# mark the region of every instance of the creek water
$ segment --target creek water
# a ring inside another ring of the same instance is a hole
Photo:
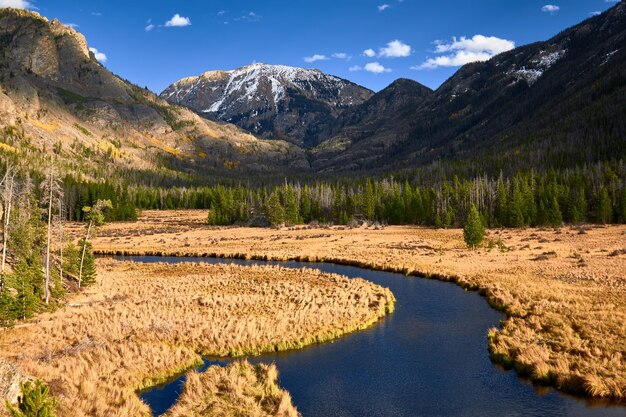
[[[246,358],[252,363],[276,362],[279,372],[280,386],[289,391],[295,404],[304,417],[371,417],[461,416],[465,417],[504,416],[626,416],[626,407],[589,401],[563,394],[549,388],[536,386],[518,377],[515,372],[505,370],[491,362],[487,348],[487,330],[505,317],[490,307],[483,297],[450,283],[327,263],[249,261],[205,258],[139,257],[118,257],[139,262],[187,262],[232,263],[243,265],[279,265],[292,268],[313,268],[350,277],[360,277],[390,289],[397,299],[395,312],[368,329],[345,336],[333,342],[310,346],[303,349]],[[151,408],[155,416],[160,415],[175,403],[182,390],[185,379],[183,375],[160,386],[143,392],[139,395]],[[226,365],[231,359],[206,358],[203,368],[212,365]]]

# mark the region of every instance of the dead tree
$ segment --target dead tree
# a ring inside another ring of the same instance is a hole
[[[2,183],[3,187],[2,196],[2,201],[4,206],[3,215],[3,234],[2,255],[0,271],[0,294],[4,293],[5,285],[5,279],[7,248],[9,236],[9,230],[15,187],[16,169],[11,164],[7,163],[7,168]]]
[[[62,200],[62,189],[56,178],[54,168],[53,162],[51,162],[45,181],[42,185],[43,197],[47,212],[47,237],[45,261],[45,276],[44,291],[45,303],[48,304],[50,297],[50,278],[51,274],[50,259],[52,232],[53,207],[55,204],[55,199]]]

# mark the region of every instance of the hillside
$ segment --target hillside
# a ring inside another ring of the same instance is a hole
[[[344,111],[362,103],[373,95],[371,91],[346,80],[316,70],[258,63],[229,71],[209,71],[197,77],[188,77],[173,84],[161,93],[161,97],[172,103],[186,106],[204,116],[232,123],[261,137],[275,139],[284,139],[303,147],[312,147],[330,136],[334,120]]]
[[[231,125],[209,121],[182,107],[169,104],[155,95],[116,76],[103,67],[89,50],[84,36],[56,20],[50,21],[34,12],[10,9],[0,9],[0,125],[2,129],[1,152],[28,163],[34,168],[41,167],[45,158],[54,150],[68,172],[77,172],[91,178],[105,177],[116,171],[131,171],[152,181],[155,173],[167,177],[177,177],[182,173],[200,176],[287,172],[308,168],[308,164],[301,149],[282,141],[263,141]]]
[[[550,40],[520,47],[484,62],[465,65],[430,96],[425,93],[412,100],[405,100],[414,86],[410,83],[400,88],[404,93],[390,96],[386,89],[368,101],[384,101],[389,109],[371,129],[371,118],[349,118],[330,139],[318,148],[313,163],[314,169],[321,171],[392,169],[423,166],[439,161],[473,172],[526,169],[532,167],[565,167],[626,156],[626,49],[626,5],[622,2],[603,14],[589,19],[559,34]]]

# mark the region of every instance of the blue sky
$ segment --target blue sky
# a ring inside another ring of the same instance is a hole
[[[85,35],[90,46],[106,56],[105,66],[117,74],[141,86],[146,86],[157,93],[180,78],[216,69],[231,69],[255,62],[262,62],[315,68],[348,79],[377,91],[401,77],[413,79],[435,89],[457,70],[459,64],[478,58],[484,59],[495,53],[535,41],[547,39],[564,29],[616,4],[610,0],[458,0],[436,1],[402,0],[272,0],[268,1],[232,0],[153,0],[149,1],[107,0],[0,0],[0,6],[10,4],[27,6],[50,18],[57,18],[67,24],[72,24]]]

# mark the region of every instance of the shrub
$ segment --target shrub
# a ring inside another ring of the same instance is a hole
[[[36,382],[27,381],[21,384],[21,396],[18,401],[17,408],[14,407],[7,402],[7,408],[11,417],[56,417],[56,413],[57,403],[55,399],[49,395],[49,387],[39,380],[34,381]]]

